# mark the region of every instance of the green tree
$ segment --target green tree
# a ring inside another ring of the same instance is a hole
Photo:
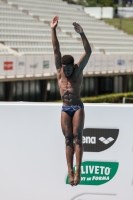
[[[103,8],[103,6],[106,7],[110,6],[114,6],[114,0],[64,0],[62,1],[66,1],[71,4],[76,4],[85,6],[90,7],[102,6]]]
[[[100,5],[104,7],[114,6],[114,0],[99,0]]]
[[[71,0],[64,0],[62,1],[66,1],[70,4],[77,4],[75,1]]]
[[[85,6],[89,7],[93,7],[97,6],[97,0],[85,0]]]

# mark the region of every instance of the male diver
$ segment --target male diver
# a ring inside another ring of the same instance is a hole
[[[82,135],[84,124],[84,117],[85,119],[84,110],[84,106],[82,102],[81,101],[80,96],[81,86],[83,78],[83,70],[87,63],[91,54],[91,48],[89,43],[82,28],[78,23],[74,22],[72,24],[74,27],[75,31],[79,34],[80,34],[83,44],[85,52],[84,53],[81,57],[78,63],[74,64],[74,58],[70,55],[66,55],[62,56],[60,50],[60,46],[57,37],[56,32],[56,28],[58,24],[58,21],[59,17],[55,16],[52,21],[51,23],[52,37],[52,41],[54,52],[55,63],[57,71],[57,78],[60,91],[61,98],[63,102],[62,110],[61,115],[61,123],[62,131],[65,137],[66,147],[66,156],[68,169],[69,181],[70,185],[75,186],[79,184],[80,182],[80,174],[82,158],[83,151],[82,140]],[[73,169],[73,160],[74,152],[75,150],[76,160],[76,171],[74,174]]]

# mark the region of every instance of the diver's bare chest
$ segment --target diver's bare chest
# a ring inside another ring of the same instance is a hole
[[[60,84],[64,84],[71,85],[78,83],[78,81],[75,77],[75,79],[67,79],[61,78],[60,80]]]
[[[81,85],[81,81],[78,77],[68,78],[64,78],[64,77],[60,79],[59,82],[59,86],[62,87],[67,87],[65,88],[73,87],[74,88]]]
[[[76,71],[71,77],[67,77],[63,74],[65,73],[61,73],[59,80],[58,78],[58,83],[60,88],[63,87],[67,87],[65,88],[72,87],[79,87],[81,85],[83,77],[82,78],[82,74],[79,74],[77,77],[76,73]]]

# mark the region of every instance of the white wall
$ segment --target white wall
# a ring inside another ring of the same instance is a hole
[[[124,17],[124,18],[133,17],[133,7],[119,7],[118,10],[118,15]]]
[[[93,17],[98,18],[96,19],[107,18],[113,18],[114,14],[114,9],[111,7],[102,7],[104,8],[98,7],[85,7],[84,10],[86,13]]]
[[[126,200],[124,199],[133,200],[133,125],[132,121],[133,117],[133,105],[107,104],[85,104],[85,128],[100,129],[104,129],[108,130],[113,129],[118,129],[119,131],[118,137],[114,144],[104,151],[98,152],[84,152],[83,157],[83,162],[87,161],[90,162],[114,162],[119,164],[118,169],[114,177],[106,183],[98,186],[94,185],[80,185],[76,187],[71,187],[70,185],[66,184],[67,170],[65,154],[65,144],[61,129],[60,122],[61,104],[39,103],[0,103],[0,172],[0,200],[45,200],[43,199],[51,200],[55,199],[72,200],[89,200]],[[104,131],[106,136],[105,139],[109,139],[108,132]],[[106,143],[102,145],[106,148]],[[113,170],[113,164],[110,170]],[[98,175],[98,166],[96,172]]]

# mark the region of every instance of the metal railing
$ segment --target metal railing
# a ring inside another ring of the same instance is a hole
[[[129,98],[123,97],[123,103],[126,103],[126,99],[129,100],[133,100],[133,98]]]

